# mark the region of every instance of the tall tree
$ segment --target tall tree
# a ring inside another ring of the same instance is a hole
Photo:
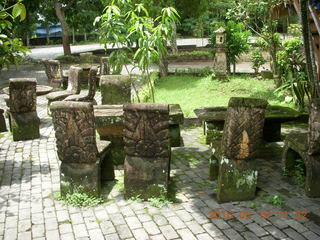
[[[54,4],[54,8],[58,19],[61,24],[62,32],[62,37],[63,45],[64,55],[71,55],[71,50],[69,36],[68,28],[65,15],[66,10],[68,10],[73,4],[76,0],[65,1],[68,3],[65,3],[61,0],[55,0]]]

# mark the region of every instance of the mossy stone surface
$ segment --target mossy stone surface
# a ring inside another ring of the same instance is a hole
[[[36,112],[31,112],[29,113],[10,113],[10,119],[11,129],[13,137],[13,140],[16,141],[27,140],[36,139],[40,137],[39,127],[40,123],[40,119],[38,117]]]
[[[98,196],[100,195],[101,184],[100,171],[100,160],[95,163],[91,164],[83,163],[66,163],[62,162],[60,166],[60,190],[63,197],[67,195],[67,194],[71,194],[75,191],[79,192],[80,191],[89,195]]]
[[[170,146],[173,147],[180,147],[181,145],[181,141],[180,126],[177,124],[173,125],[169,125],[169,132]]]
[[[257,181],[258,173],[255,167],[255,162],[252,160],[232,160],[222,157],[220,163],[218,182],[217,200],[220,202],[245,201],[254,199],[256,190]]]

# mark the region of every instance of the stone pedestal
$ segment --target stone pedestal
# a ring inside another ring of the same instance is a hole
[[[109,57],[101,57],[100,62],[100,73],[101,77],[103,75],[110,75],[110,68],[109,61]]]
[[[251,160],[233,160],[222,157],[220,161],[220,165],[218,181],[218,190],[217,195],[219,202],[244,201],[250,200],[254,199],[255,195],[258,175],[258,171],[256,170],[255,161]]]
[[[173,147],[179,147],[183,145],[182,141],[180,127],[184,122],[184,117],[183,113],[179,104],[170,104],[169,107],[169,132],[170,146]]]
[[[125,146],[124,150],[126,155],[124,167],[125,171],[124,179],[125,189],[125,198],[138,197],[144,199],[163,196],[167,191],[168,182],[170,173],[170,154],[169,131],[169,105],[157,104],[139,103],[141,104],[124,104],[124,140]]]
[[[98,195],[100,194],[101,172],[103,172],[103,179],[111,180],[114,178],[113,167],[111,160],[108,156],[110,142],[100,142],[97,144],[96,140],[93,107],[92,103],[82,102],[62,101],[58,101],[51,104],[50,108],[52,113],[55,132],[58,156],[61,161],[60,174],[60,179],[61,193],[63,196],[74,191],[82,191],[89,194]],[[110,167],[101,171],[100,166]]]
[[[222,140],[221,143],[221,156],[219,160],[219,168],[218,187],[217,198],[219,202],[250,200],[255,196],[255,191],[258,173],[255,168],[254,160],[262,143],[265,114],[265,110],[267,106],[267,101],[261,99],[239,98],[231,98],[229,102]]]
[[[96,163],[76,163],[62,162],[60,166],[60,187],[61,195],[64,196],[75,191],[86,193],[89,195],[99,196],[100,194],[101,186],[100,161],[99,159]]]
[[[131,81],[129,76],[119,75],[102,75],[100,78],[100,84],[102,99],[102,104],[117,104],[130,103],[131,101]]]
[[[5,132],[7,131],[6,124],[4,116],[4,110],[2,109],[0,109],[0,132]]]
[[[47,59],[42,61],[45,67],[45,71],[51,86],[54,88],[57,88],[62,87],[63,81],[63,74],[60,62],[57,60],[49,60]]]
[[[40,125],[40,120],[36,112],[20,113],[15,113],[9,112],[9,114],[11,129],[13,140],[16,141],[36,139],[40,137],[39,127]]]
[[[40,137],[39,130],[40,120],[37,115],[36,108],[36,83],[37,85],[36,79],[26,78],[16,78],[10,79],[9,88],[9,109],[8,113],[9,117],[10,128],[12,132],[14,142],[15,141],[35,139]]]

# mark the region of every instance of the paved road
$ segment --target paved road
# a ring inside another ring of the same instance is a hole
[[[62,45],[60,46],[54,46],[50,47],[50,46],[39,47],[31,49],[31,53],[27,54],[32,58],[36,59],[47,58],[55,58],[59,56],[63,55],[63,50]],[[178,39],[177,42],[178,46],[196,45],[198,47],[204,47],[209,44],[209,39],[207,38],[192,38],[188,39]],[[100,44],[90,44],[86,45],[79,45],[71,46],[71,50],[73,54],[76,53],[99,50],[103,50],[104,46]],[[108,48],[112,48],[111,45],[108,45]]]

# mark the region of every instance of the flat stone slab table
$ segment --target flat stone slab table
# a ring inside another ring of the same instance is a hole
[[[263,137],[267,142],[276,142],[281,140],[281,124],[285,122],[296,120],[303,115],[292,108],[280,106],[271,106],[269,105],[266,112],[264,128]],[[197,117],[203,122],[204,130],[204,134],[206,134],[206,141],[208,145],[212,139],[211,133],[217,131],[215,130],[222,131],[223,129],[224,123],[226,116],[227,111],[227,107],[206,107],[208,108],[195,109],[194,111]]]
[[[48,86],[44,85],[37,85],[36,88],[36,95],[39,96],[45,95],[49,93],[53,90],[53,87]],[[9,87],[6,87],[2,89],[5,94],[9,95]]]
[[[95,105],[94,108],[95,124],[101,140],[106,140],[111,141],[111,147],[112,157],[115,165],[123,164],[124,158],[123,145],[124,147],[123,138],[123,127],[124,129],[123,120],[123,105]],[[182,145],[181,137],[180,132],[180,124],[183,124],[184,116],[181,109],[179,104],[170,104],[169,107],[170,110],[169,115],[169,135],[171,147],[178,147]]]

